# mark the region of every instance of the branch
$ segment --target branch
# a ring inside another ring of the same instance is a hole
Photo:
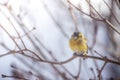
[[[99,71],[99,72],[98,76],[99,80],[101,80],[101,74],[103,70],[107,63],[108,62],[105,62],[102,67]]]
[[[120,62],[109,59],[105,57],[101,57],[103,58],[94,56],[87,55],[83,55],[73,54],[73,56],[66,60],[65,61],[57,62],[52,61],[44,60],[40,57],[38,56],[40,55],[36,55],[38,54],[30,50],[24,49],[21,51],[9,51],[12,53],[20,53],[26,51],[27,51],[35,55],[37,58],[36,58],[32,56],[31,57],[29,53],[28,55],[24,53],[25,54],[21,54],[28,57],[37,61],[40,61],[45,63],[56,64],[60,64],[58,65],[63,64],[65,64],[73,60],[78,57],[84,57],[82,58],[86,57],[86,58],[99,60],[109,63],[114,63],[112,64],[120,65]],[[7,52],[6,54],[8,54]],[[4,53],[4,55],[5,55],[5,54]],[[0,56],[1,56],[1,55],[0,54]]]
[[[90,59],[94,59],[103,61],[108,63],[112,63],[118,65],[120,65],[120,62],[109,59],[105,57],[103,58],[94,56],[86,55],[88,56],[84,55],[78,55],[76,54],[77,57],[83,57],[84,58],[85,57]]]
[[[10,76],[2,74],[2,76],[1,74],[2,78],[16,78],[22,80],[30,80],[28,79],[16,76]]]
[[[77,7],[69,1],[69,5],[70,4],[76,9],[85,15],[91,17],[91,18],[99,21],[106,22],[109,26],[111,28],[119,34],[120,34],[120,30],[118,29],[106,19],[93,7],[89,2],[89,1],[86,0],[90,6],[98,15],[101,19],[95,17],[90,14],[88,14],[83,11],[79,8]]]
[[[68,59],[64,61],[58,62],[45,60],[42,59],[40,60],[28,55],[24,54],[23,55],[33,59],[37,61],[38,61],[51,64],[59,64],[57,65],[65,64],[75,59],[77,56],[74,56],[74,55]]]
[[[104,21],[108,24],[110,28],[111,28],[119,34],[120,34],[120,30],[118,29],[111,23],[106,19]]]

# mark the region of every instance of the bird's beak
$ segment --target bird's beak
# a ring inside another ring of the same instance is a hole
[[[72,37],[75,39],[76,39],[79,37],[77,36]]]

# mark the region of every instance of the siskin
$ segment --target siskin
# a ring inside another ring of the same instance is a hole
[[[80,54],[87,55],[88,51],[87,41],[84,35],[80,32],[74,32],[71,37],[69,41],[69,45],[70,47],[75,53]]]

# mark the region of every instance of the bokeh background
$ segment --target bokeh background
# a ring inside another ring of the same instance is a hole
[[[90,59],[82,60],[79,64],[79,57],[67,63],[63,64],[56,64],[46,63],[41,61],[37,61],[33,58],[37,58],[34,53],[41,57],[43,60],[57,62],[64,61],[68,59],[72,56],[74,52],[69,48],[69,40],[73,32],[78,31],[83,33],[87,39],[87,43],[89,48],[88,51],[88,55],[99,57],[103,58],[106,57],[112,60],[119,62],[120,52],[120,24],[120,1],[118,0],[62,0],[0,0],[0,80],[20,80],[22,78],[32,80],[99,80],[115,80],[120,79],[120,64],[118,65],[110,63],[104,64],[106,62],[95,59]],[[103,66],[105,67],[101,72],[100,78],[98,75],[100,71]],[[24,55],[24,54],[29,55],[29,57]],[[99,16],[102,15],[104,19]],[[109,23],[105,21],[107,19]],[[24,52],[23,54],[22,49]]]

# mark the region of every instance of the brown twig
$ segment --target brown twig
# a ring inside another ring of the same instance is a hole
[[[37,28],[33,27],[31,30],[24,34],[20,36],[20,37],[15,37],[17,36],[13,37],[16,39],[20,39],[21,36],[21,38],[22,38],[28,35],[30,34],[28,33],[30,33]]]
[[[94,59],[103,61],[108,63],[112,63],[118,65],[120,65],[120,62],[109,59],[105,57],[103,58],[94,56],[86,55],[88,56],[82,55],[77,55],[77,57],[83,57],[84,58],[85,57],[90,59]]]
[[[90,68],[91,71],[94,77],[94,79],[89,79],[92,80],[96,80],[96,75],[93,68]]]
[[[3,57],[11,54],[11,50],[10,52],[8,52],[4,54],[0,55],[0,57]]]
[[[94,56],[86,55],[88,56],[84,55],[78,55],[76,54],[71,57],[68,59],[64,61],[59,62],[55,62],[46,60],[44,60],[39,57],[38,56],[37,54],[32,52],[32,51],[25,49],[23,49],[22,52],[27,51],[32,53],[37,57],[39,58],[35,58],[31,56],[28,54],[29,55],[25,54],[21,54],[23,55],[33,59],[37,61],[40,61],[45,63],[56,64],[65,64],[71,61],[77,57],[83,57],[84,58],[85,57],[90,59],[94,59],[104,61],[108,63],[112,63],[118,65],[120,65],[120,62],[109,59],[105,57],[104,56],[103,58]],[[22,51],[11,51],[11,53],[20,53]],[[8,53],[7,52],[7,54],[8,54]],[[4,53],[4,55],[5,55],[5,54]]]
[[[48,14],[56,25],[60,30],[63,35],[67,38],[69,38],[69,37],[63,29],[60,23],[56,21],[56,20],[50,10],[46,3],[45,4],[44,0],[41,0],[42,3],[44,7]]]
[[[97,17],[91,16],[91,15],[84,12],[79,8],[77,7],[69,1],[70,4],[76,9],[81,12],[85,15],[91,17],[93,19],[107,23],[109,26],[111,28],[119,34],[120,34],[120,30],[118,29],[111,23],[100,14],[89,2],[89,1],[86,0],[93,10],[98,14],[101,19],[95,18]]]
[[[77,80],[78,80],[78,79],[80,75],[80,73],[82,69],[82,59],[80,58],[79,60],[78,71],[77,75],[75,77]]]
[[[90,4],[88,0],[86,0],[88,3],[97,14],[101,17],[102,21],[105,21],[109,26],[111,28],[119,34],[120,34],[120,30],[118,29],[111,23],[100,14],[93,6],[93,5]]]
[[[103,20],[109,25],[110,29],[111,28],[119,34],[120,34],[120,30],[118,29],[111,23],[106,19]]]
[[[11,39],[12,41],[13,39],[13,41],[20,51],[21,49],[18,44],[9,33],[0,23],[0,26],[6,33]]]
[[[58,65],[63,64],[65,64],[71,61],[77,57],[78,56],[73,56],[66,60],[65,61],[57,62],[45,60],[40,60],[30,56],[25,54],[23,54],[23,55],[33,59],[37,61],[38,61],[51,64],[60,64]]]
[[[0,75],[3,77],[1,78],[13,78],[25,80],[30,80],[28,79],[16,76],[9,76],[4,74]]]
[[[110,10],[112,15],[118,24],[120,24],[120,22],[117,18],[117,16],[115,16],[115,15],[112,8],[111,8],[105,0],[103,0],[103,1],[109,9]]]
[[[86,13],[79,8],[77,7],[69,1],[69,5],[70,4],[76,9],[85,15],[92,18],[93,19],[100,21],[103,21],[103,19],[99,19],[94,16],[91,16],[91,14]]]
[[[103,70],[107,63],[108,62],[105,62],[102,67],[99,71],[99,72],[98,76],[99,80],[101,80],[101,74]]]
[[[93,51],[101,57],[105,57],[99,53],[99,52],[95,50]]]
[[[76,17],[73,11],[73,9],[70,4],[68,9],[69,11],[71,16],[75,26],[75,31],[78,32],[78,27]],[[69,4],[69,0],[67,0],[68,2]]]
[[[25,49],[26,47],[23,40],[22,39],[19,32],[18,32],[16,28],[10,19],[10,17],[7,17],[3,11],[1,11],[3,15],[7,18],[9,22],[12,26],[20,39],[20,40],[22,43],[24,47]]]

